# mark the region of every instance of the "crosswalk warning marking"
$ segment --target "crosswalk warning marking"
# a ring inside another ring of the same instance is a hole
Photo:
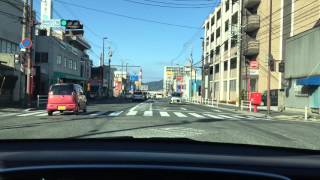
[[[174,112],[174,114],[178,117],[182,118],[183,117],[187,117],[187,116],[180,112]]]
[[[153,111],[145,111],[144,114],[144,116],[153,116]]]
[[[113,117],[118,116],[124,111],[117,111],[115,112],[114,112],[108,115],[109,116]]]
[[[98,116],[102,115],[106,113],[105,111],[99,111],[101,112],[96,112],[92,114],[89,115],[91,116]]]
[[[136,115],[138,111],[130,111],[125,115],[130,116],[135,116]]]
[[[203,114],[206,116],[216,119],[223,119],[219,116],[213,115],[211,114]]]
[[[170,117],[170,115],[166,112],[160,112],[160,115],[163,117]]]
[[[17,116],[22,117],[24,117],[34,115],[44,113],[42,112],[32,112],[34,113],[29,113],[17,115]]]
[[[196,113],[188,113],[191,115],[197,118],[203,118],[205,117]]]
[[[213,109],[213,111],[218,112],[222,112],[222,111],[217,109]]]

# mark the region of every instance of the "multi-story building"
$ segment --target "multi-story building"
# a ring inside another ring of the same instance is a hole
[[[285,61],[286,41],[288,38],[312,28],[319,18],[319,1],[297,0],[286,0],[272,1],[272,8],[269,1],[255,0],[222,0],[221,2],[209,16],[204,24],[203,61],[203,98],[210,98],[217,99],[221,101],[234,102],[240,98],[247,99],[247,93],[255,91],[263,93],[268,89],[268,73],[269,65],[271,70],[270,81],[270,90],[284,89],[286,84],[285,82],[283,72],[279,72],[279,66]],[[271,57],[269,58],[269,47],[271,47]],[[268,30],[271,25],[271,36]],[[270,8],[272,13],[270,24]],[[269,46],[269,36],[271,40],[271,46]],[[230,21],[231,18],[231,25],[227,26]],[[227,9],[231,10],[229,14]],[[230,33],[227,32],[231,29]]]
[[[2,0],[4,1],[0,1],[0,51],[0,105],[8,104],[10,102],[16,102],[24,99],[25,95],[25,73],[22,61],[15,61],[15,54],[19,54],[20,50],[19,45],[22,39],[22,26],[23,6],[23,2],[18,0],[19,1]]]
[[[203,80],[202,78],[203,90],[202,97],[212,99],[228,102],[236,102],[239,91],[239,66],[240,62],[239,51],[239,45],[238,41],[239,37],[239,28],[241,24],[240,16],[241,12],[241,0],[222,0],[220,4],[215,9],[204,22],[204,30],[203,55]]]
[[[178,92],[182,91],[183,87],[183,78],[185,73],[184,70],[184,66],[165,66],[164,69],[163,89],[164,92],[163,92],[165,96],[169,95],[173,92]]]

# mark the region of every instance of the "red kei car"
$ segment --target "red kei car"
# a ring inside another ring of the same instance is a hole
[[[53,116],[52,115],[54,111],[59,111],[62,113],[65,111],[73,111],[76,115],[81,110],[83,110],[83,112],[86,112],[87,104],[87,100],[85,95],[84,94],[81,86],[77,84],[67,83],[63,83],[59,84],[56,84],[51,86],[49,91],[47,107],[47,111],[49,116]]]

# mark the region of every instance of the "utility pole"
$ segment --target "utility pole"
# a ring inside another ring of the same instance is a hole
[[[271,48],[272,36],[271,32],[272,34],[272,0],[270,0],[269,3],[270,12],[269,13],[269,37],[268,42],[269,40],[268,55],[268,67],[267,84],[267,114],[270,115],[270,94],[271,78],[271,71],[270,67],[272,59]]]
[[[193,99],[193,80],[192,76],[193,68],[193,60],[192,55],[191,53],[190,60],[190,69],[191,67],[190,71],[191,85],[191,96]]]
[[[110,89],[111,85],[111,65],[112,51],[110,46],[109,49],[109,54],[108,52],[109,58],[108,63],[109,69],[108,84],[108,89],[107,87],[108,93],[108,97],[110,97],[110,91],[111,87]]]
[[[32,42],[32,32],[34,24],[33,21],[33,0],[24,0],[24,4],[23,13],[24,20],[22,32],[22,39],[29,38]],[[32,98],[33,94],[32,89],[33,74],[32,71],[32,47],[30,48],[26,48],[26,52],[27,68],[27,82],[26,91],[28,103],[28,106],[31,107],[32,103]],[[29,4],[30,2],[30,6]]]
[[[241,92],[242,85],[241,87],[242,79],[242,58],[243,60],[242,51],[242,36],[243,34],[242,29],[242,25],[243,9],[244,11],[243,5],[243,1],[240,3],[239,1],[239,12],[240,14],[238,20],[239,27],[237,28],[238,30],[237,36],[238,50],[237,54],[238,62],[239,62],[238,65],[239,70],[238,79],[239,77],[238,84],[238,106],[240,110],[241,108],[241,100],[242,100],[241,96],[242,96]],[[245,67],[246,69],[246,62],[244,62]]]

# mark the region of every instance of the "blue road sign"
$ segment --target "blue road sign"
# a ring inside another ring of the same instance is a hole
[[[31,48],[32,46],[32,40],[31,42],[30,38],[25,38],[21,43],[24,48]]]
[[[138,75],[131,75],[130,77],[130,81],[133,82],[140,80],[139,79]]]

